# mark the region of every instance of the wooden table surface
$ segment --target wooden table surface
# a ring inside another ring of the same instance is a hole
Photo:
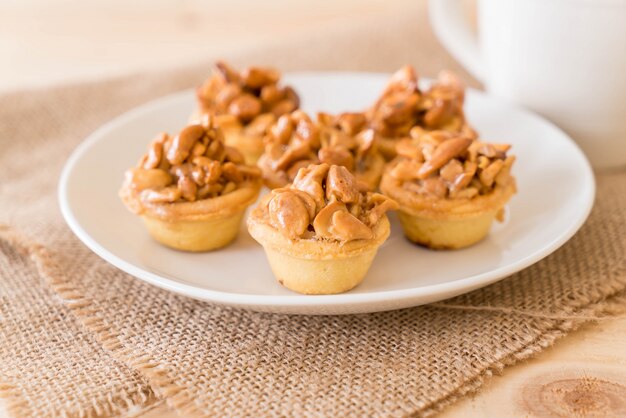
[[[256,43],[272,42],[287,34],[341,24],[372,16],[387,7],[389,0],[305,0],[295,4],[289,0],[269,0],[284,10],[279,16],[267,12],[265,3],[236,0],[225,2],[190,0],[179,2],[172,0],[103,0],[99,1],[65,0],[61,9],[57,2],[46,0],[3,0],[0,5],[0,91],[109,76],[135,70],[194,62],[200,57],[213,55],[226,48],[243,47],[253,34]],[[499,376],[493,377],[479,393],[466,398],[444,411],[442,417],[494,416],[503,417],[594,416],[609,416],[607,406],[622,408],[621,415],[626,417],[626,317],[586,326],[564,338],[533,359],[508,368]],[[148,410],[135,412],[131,415],[148,418],[176,416],[165,404],[157,404]],[[202,15],[219,15],[219,25],[202,26]],[[7,415],[0,400],[0,416]],[[206,42],[216,38],[221,39],[219,43]],[[239,13],[243,6],[248,13]]]

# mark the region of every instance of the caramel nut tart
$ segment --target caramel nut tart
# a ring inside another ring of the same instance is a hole
[[[224,145],[221,132],[208,116],[203,123],[186,126],[175,138],[162,133],[150,144],[148,153],[143,156],[136,167],[128,170],[119,195],[130,211],[140,216],[153,238],[168,247],[188,251],[210,251],[226,246],[236,238],[246,208],[256,201],[262,184],[259,169],[245,164],[243,156],[236,149]]]
[[[190,122],[198,122],[205,114],[212,114],[216,116],[215,121],[224,133],[226,145],[233,146],[243,153],[245,160],[248,164],[254,164],[263,151],[263,137],[267,128],[282,115],[291,112],[299,107],[299,97],[291,87],[279,85],[280,73],[273,68],[250,67],[237,71],[224,62],[216,62],[216,72],[197,89],[197,96],[198,108],[190,118]]]
[[[418,83],[418,77],[413,66],[407,65],[393,74],[378,100],[366,113],[371,127],[380,135],[379,146],[380,152],[389,160],[395,156],[395,145],[398,139],[407,138],[412,128],[419,127],[425,130],[442,130],[461,133],[476,139],[476,133],[469,125],[466,120],[463,109],[465,90],[463,82],[453,73],[449,71],[442,71],[435,82],[425,91],[420,90]]]
[[[390,234],[390,224],[385,212],[397,207],[394,201],[380,194],[367,191],[361,187],[354,176],[343,166],[322,164],[300,168],[292,184],[286,187],[272,190],[252,212],[247,222],[250,235],[263,246],[274,275],[282,285],[296,292],[307,294],[333,294],[347,291],[358,285],[364,278],[380,246]]]
[[[355,175],[358,180],[363,182],[373,189],[377,187],[384,169],[385,161],[377,149],[377,138],[373,130],[367,127],[367,121],[363,113],[344,113],[337,115],[319,113],[315,122],[303,111],[297,111],[282,116],[271,126],[265,137],[265,151],[257,163],[262,170],[265,183],[271,188],[282,187],[293,181],[299,169],[312,164],[326,163],[330,165],[340,165],[345,167]]]
[[[492,144],[474,140],[463,134],[444,131],[423,132],[413,130],[411,139],[399,141],[396,148],[397,156],[388,166],[381,181],[381,191],[398,202],[400,206],[398,214],[405,234],[409,240],[433,249],[457,249],[472,245],[486,236],[494,219],[502,221],[504,206],[516,191],[516,183],[510,172],[516,157],[508,154],[510,145]]]

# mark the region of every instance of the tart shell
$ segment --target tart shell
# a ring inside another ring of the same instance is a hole
[[[374,238],[366,240],[355,240],[344,243],[328,240],[302,239],[291,240],[254,214],[248,220],[248,229],[253,238],[263,246],[271,268],[279,283],[291,290],[305,294],[333,294],[345,292],[360,284],[369,269],[380,245],[386,240],[390,233],[390,226],[388,218],[384,215],[374,228]]]
[[[200,252],[215,250],[230,244],[237,236],[243,216],[247,207],[256,201],[261,187],[260,181],[242,183],[235,191],[222,196],[190,202],[161,203],[153,204],[144,202],[135,194],[123,188],[120,194],[122,198],[127,205],[140,215],[151,236],[157,241],[166,246],[183,251]]]
[[[424,216],[415,216],[405,213],[400,210],[398,216],[405,235],[409,240],[417,244],[433,249],[447,250],[450,249],[458,249],[470,246],[480,241],[486,237],[489,231],[493,221],[496,217],[498,211],[490,211],[463,219],[455,219],[449,220],[435,219]]]
[[[385,174],[381,182],[381,191],[398,202],[400,206],[398,214],[405,236],[414,243],[433,249],[458,249],[470,246],[480,241],[486,237],[494,220],[501,217],[506,204],[517,190],[514,181],[504,186],[498,186],[489,194],[469,199],[444,199],[420,196],[409,192],[403,189],[398,181]]]
[[[148,215],[140,215],[151,236],[157,241],[164,245],[178,250],[194,252],[202,252],[214,250],[225,247],[235,239],[238,233],[244,211],[240,211],[228,216],[204,220],[179,220],[172,222],[167,221]]]
[[[255,166],[264,150],[263,137],[260,135],[246,134],[244,126],[240,123],[230,121],[221,125],[219,116],[216,121],[224,136],[224,144],[236,148],[243,156],[246,164]],[[197,110],[189,117],[189,123],[201,123],[205,114]]]

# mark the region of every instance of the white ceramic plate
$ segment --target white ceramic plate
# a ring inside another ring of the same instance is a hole
[[[393,215],[391,237],[381,248],[364,282],[352,291],[340,295],[310,296],[296,294],[280,286],[273,277],[261,247],[250,237],[243,224],[239,237],[233,245],[214,253],[190,254],[168,249],[151,240],[139,219],[125,209],[117,195],[125,170],[134,165],[156,133],[164,130],[174,134],[183,127],[194,106],[194,94],[188,90],[144,105],[113,120],[88,137],[74,152],[67,163],[60,180],[59,197],[63,215],[74,233],[94,252],[118,268],[153,285],[197,299],[233,306],[272,312],[306,314],[336,314],[370,312],[410,307],[451,297],[492,283],[537,262],[567,241],[585,221],[592,206],[595,191],[593,174],[587,161],[577,146],[559,129],[532,113],[470,90],[467,95],[467,116],[485,140],[511,143],[518,158],[513,171],[518,181],[519,192],[509,204],[507,222],[494,226],[488,239],[468,249],[445,252],[430,251],[411,244],[405,240]],[[388,75],[355,73],[298,73],[285,77],[301,93],[304,110],[311,112],[322,110],[333,112],[362,109],[374,100],[387,80]]]

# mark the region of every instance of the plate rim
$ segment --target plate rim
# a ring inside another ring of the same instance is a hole
[[[553,253],[570,239],[585,223],[594,205],[596,189],[595,178],[590,163],[576,142],[562,130],[551,122],[537,114],[516,104],[497,98],[477,89],[466,88],[471,94],[483,96],[515,111],[521,112],[559,132],[573,147],[583,164],[580,168],[586,184],[585,206],[579,219],[545,245],[513,263],[491,270],[449,282],[409,288],[361,293],[344,293],[332,295],[304,295],[300,294],[276,295],[241,294],[198,287],[142,269],[110,252],[87,233],[73,214],[68,196],[68,182],[76,165],[84,153],[101,140],[104,135],[140,115],[148,113],[170,101],[180,100],[192,93],[194,89],[186,89],[151,100],[122,113],[106,122],[88,135],[72,152],[66,162],[59,178],[57,195],[62,216],[74,234],[93,252],[107,262],[136,278],[158,287],[186,296],[206,301],[225,305],[250,308],[263,307],[304,308],[349,306],[362,306],[380,302],[405,301],[426,297],[436,300],[440,300],[467,292],[499,281],[534,264]],[[327,77],[389,77],[388,73],[372,72],[326,71],[285,72],[285,78]],[[409,307],[421,304],[417,302]]]

